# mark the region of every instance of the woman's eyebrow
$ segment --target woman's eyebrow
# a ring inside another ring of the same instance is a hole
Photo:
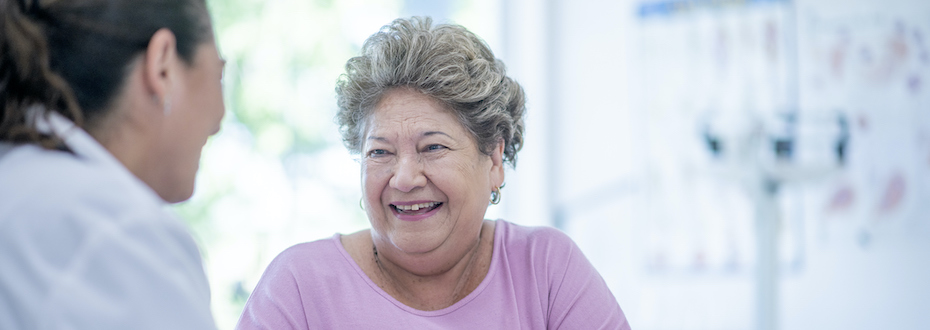
[[[441,131],[429,131],[422,133],[421,137],[426,137],[436,135],[441,135],[454,139],[453,137],[446,133]],[[368,139],[366,140],[373,140],[383,142],[390,142],[387,138],[379,136],[370,136],[366,138]]]
[[[442,135],[452,138],[450,135],[440,131],[428,131],[421,134],[425,137],[427,136],[438,135]]]
[[[387,142],[388,141],[387,138],[378,136],[370,136],[366,139],[369,140],[374,140],[383,142]]]

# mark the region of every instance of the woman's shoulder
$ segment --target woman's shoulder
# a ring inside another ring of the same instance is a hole
[[[0,159],[0,224],[6,232],[28,232],[32,235],[46,235],[44,228],[70,228],[63,233],[72,237],[109,237],[115,239],[152,232],[169,233],[172,239],[187,240],[187,230],[181,221],[163,207],[164,203],[154,192],[125,170],[108,163],[91,160],[64,151],[50,150],[30,145],[22,145],[11,150]]]
[[[280,312],[267,312],[268,307],[273,309],[283,302],[287,310],[312,302],[326,301],[335,294],[341,294],[351,288],[354,277],[347,275],[353,273],[350,258],[341,247],[340,239],[341,235],[337,234],[331,237],[293,245],[280,252],[265,269],[260,279],[252,293],[246,306],[249,315]]]
[[[525,226],[499,220],[497,224],[498,232],[496,238],[500,240],[500,244],[495,246],[509,257],[503,260],[529,265],[546,266],[543,268],[559,267],[572,258],[573,255],[579,253],[578,247],[569,236],[557,228],[546,226]]]
[[[278,254],[271,262],[265,272],[277,272],[284,271],[295,275],[300,274],[300,276],[325,276],[326,273],[330,273],[342,268],[338,266],[345,264],[345,259],[349,257],[340,246],[340,234],[336,234],[331,237],[295,244],[287,248]]]
[[[339,234],[330,237],[306,242],[299,243],[292,245],[281,252],[276,256],[274,262],[291,264],[317,260],[324,260],[328,261],[334,258],[341,258],[339,251],[335,245],[339,241]]]
[[[497,236],[508,246],[518,246],[522,245],[533,248],[552,247],[550,246],[563,247],[574,246],[575,244],[569,236],[560,230],[556,228],[548,226],[527,226],[516,224],[503,220],[497,220],[497,226],[500,232]]]
[[[22,145],[9,150],[0,160],[0,194],[3,204],[14,205],[21,211],[35,210],[44,213],[54,211],[72,212],[75,207],[103,207],[108,214],[118,210],[141,210],[137,213],[146,213],[160,207],[157,196],[124,169],[116,168],[113,164],[87,159],[71,153],[55,150],[49,150],[30,145]]]
[[[20,145],[9,149],[0,158],[0,182],[0,187],[16,187],[20,196],[38,189],[44,189],[46,194],[58,195],[72,192],[77,189],[85,189],[92,190],[94,185],[80,185],[89,181],[99,180],[105,173],[79,157],[64,151],[44,149],[33,145]]]

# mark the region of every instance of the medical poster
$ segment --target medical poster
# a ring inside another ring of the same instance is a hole
[[[874,239],[924,231],[930,224],[930,179],[930,45],[930,4],[917,1],[892,1],[880,7],[844,6],[827,3],[815,3],[799,6],[798,24],[800,48],[800,79],[803,110],[815,115],[827,112],[843,113],[848,119],[851,133],[850,158],[844,173],[829,183],[824,195],[816,202],[821,221],[817,229],[823,242],[842,238],[830,233],[841,229],[852,230],[862,248],[868,248]]]
[[[647,140],[649,215],[642,228],[647,234],[644,239],[643,265],[650,271],[661,273],[739,275],[751,274],[755,256],[754,226],[755,212],[753,197],[746,193],[743,180],[746,175],[738,163],[762,121],[797,113],[793,70],[793,45],[789,3],[781,1],[730,2],[708,1],[647,2],[640,6],[635,60],[639,68],[633,95],[639,96],[637,107],[647,114]],[[797,232],[791,223],[783,222],[787,263],[794,262],[798,246],[792,243]],[[709,135],[717,141],[709,141]]]
[[[639,225],[643,231],[641,261],[646,270],[657,274],[752,275],[756,254],[755,224],[759,198],[747,184],[760,175],[747,164],[769,163],[808,174],[785,177],[773,198],[777,206],[779,270],[787,275],[804,271],[806,249],[852,242],[864,250],[900,235],[919,235],[930,232],[930,120],[930,3],[899,0],[878,6],[854,5],[839,1],[756,1],[671,1],[643,2],[638,8],[634,60],[637,65],[634,88],[635,106],[646,114],[644,156],[648,163],[648,220]],[[781,137],[791,137],[789,149],[780,147]]]

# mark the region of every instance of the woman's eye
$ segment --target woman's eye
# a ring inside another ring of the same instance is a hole
[[[435,151],[443,149],[447,148],[446,147],[442,145],[436,144],[431,144],[433,145],[429,145],[426,147],[426,151]]]
[[[367,154],[368,157],[376,157],[386,155],[389,153],[386,150],[382,149],[376,149],[369,151]]]

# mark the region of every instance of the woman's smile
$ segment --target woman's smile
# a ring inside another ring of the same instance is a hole
[[[441,202],[398,202],[389,204],[394,216],[403,221],[418,221],[429,217],[437,213],[442,207],[445,204]]]

